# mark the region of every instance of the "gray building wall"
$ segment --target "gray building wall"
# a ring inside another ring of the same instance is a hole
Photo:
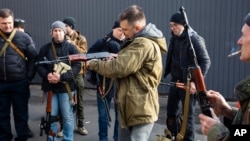
[[[199,34],[205,38],[207,47],[212,63],[211,67],[205,80],[206,82],[207,89],[213,89],[222,93],[226,98],[231,99],[235,98],[233,94],[234,85],[240,80],[244,78],[248,73],[250,69],[250,65],[240,62],[238,56],[228,58],[227,56],[232,49],[238,50],[239,48],[236,43],[241,34],[241,28],[244,16],[250,11],[250,0],[165,0],[124,0],[126,1],[118,0],[7,0],[0,0],[0,8],[10,8],[15,13],[15,17],[19,17],[26,20],[26,28],[33,38],[39,50],[42,45],[50,41],[50,24],[56,20],[62,20],[66,17],[69,16],[75,17],[77,21],[76,29],[80,31],[87,38],[89,47],[99,38],[100,38],[110,31],[114,20],[116,20],[120,11],[130,5],[135,4],[140,5],[144,10],[147,17],[147,21],[156,24],[158,28],[162,30],[168,43],[170,36],[169,19],[173,13],[179,10],[180,6],[184,6],[188,17],[189,23]],[[167,93],[169,88],[169,87],[160,84],[159,89],[159,93]],[[33,81],[33,83],[41,83],[41,78],[37,75]],[[163,82],[169,82],[170,76],[163,78]],[[163,55],[164,61],[165,62],[166,55]],[[91,87],[88,83],[86,87]]]

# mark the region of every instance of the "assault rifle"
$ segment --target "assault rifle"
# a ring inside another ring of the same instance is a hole
[[[48,94],[47,98],[46,113],[46,118],[42,117],[41,119],[40,128],[40,136],[43,136],[43,131],[45,131],[46,136],[47,134],[47,138],[46,140],[48,141],[48,137],[51,136],[53,137],[53,141],[56,136],[56,133],[51,130],[51,125],[53,122],[57,122],[58,120],[58,118],[53,116],[51,116],[52,108],[52,91],[49,91]]]
[[[190,44],[192,51],[193,59],[195,66],[196,67],[189,68],[189,72],[190,70],[192,74],[193,79],[194,77],[194,82],[197,90],[198,98],[198,102],[202,113],[210,117],[212,117],[210,109],[211,105],[208,103],[208,99],[206,95],[206,86],[204,81],[204,77],[199,66],[197,62],[196,54],[191,41],[190,36],[188,31],[190,27],[189,26],[186,14],[184,8],[185,7],[180,7],[180,11],[182,15],[184,18],[186,25],[185,24],[185,29],[188,35]]]
[[[71,61],[69,62],[83,61],[87,61],[93,59],[100,59],[112,57],[116,57],[116,55],[108,52],[99,52],[97,53],[84,53],[76,54],[65,56],[59,57],[55,60],[52,60],[50,61],[46,59],[48,58],[44,58],[44,61],[39,61],[35,63],[35,65],[44,64],[52,64],[60,62],[64,62]]]

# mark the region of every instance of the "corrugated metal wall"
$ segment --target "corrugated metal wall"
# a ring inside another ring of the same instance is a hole
[[[120,0],[41,0],[2,0],[0,3],[0,8],[4,8],[6,7],[12,9],[15,14],[15,17],[20,17],[26,20],[27,30],[32,36],[36,43],[38,50],[45,43],[50,41],[50,35],[49,31],[51,23],[56,20],[61,20],[65,17],[72,16],[77,19],[77,23],[76,28],[86,36],[88,41],[89,46],[95,42],[99,38],[103,36],[110,31],[114,20],[116,19],[121,10],[132,4],[139,4],[144,10],[147,17],[147,21],[156,24],[158,28],[162,30],[165,35],[168,43],[170,36],[169,19],[172,14],[179,10],[180,6],[184,6],[189,20],[189,24],[201,35],[205,38],[208,51],[210,55],[212,63],[211,67],[206,78],[207,89],[213,89],[219,91],[227,98],[234,99],[233,92],[234,85],[241,79],[247,75],[250,69],[250,65],[240,62],[238,56],[231,58],[227,58],[227,54],[233,49],[237,50],[238,48],[236,43],[241,34],[241,28],[244,16],[250,11],[250,0],[242,0],[238,1],[234,0],[155,0],[148,1],[142,0],[128,0],[124,1]],[[162,93],[167,93],[169,88],[165,86],[160,86],[158,90]],[[34,83],[40,83],[40,77],[36,76]],[[168,82],[170,77],[167,77],[163,82]]]

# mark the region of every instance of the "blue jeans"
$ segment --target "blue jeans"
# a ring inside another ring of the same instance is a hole
[[[52,109],[51,116],[58,116],[59,110],[60,108],[61,115],[63,119],[63,137],[62,141],[73,141],[74,133],[74,120],[73,111],[73,107],[69,99],[68,93],[61,93],[59,94],[53,94],[52,99]],[[57,133],[57,122],[53,122],[51,125],[51,130],[55,133]],[[49,140],[52,140],[52,138],[50,135]],[[73,95],[74,95],[73,91],[72,94]],[[55,139],[56,141],[56,138]]]
[[[177,125],[178,115],[183,112],[178,110],[178,105],[181,100],[182,104],[182,109],[184,109],[184,105],[185,99],[186,91],[180,88],[172,87],[171,86],[170,91],[168,96],[167,109],[167,125],[169,130],[171,131],[172,135],[176,136],[179,133],[180,129],[176,129],[176,127],[180,127],[181,125],[179,126]],[[195,115],[195,109],[196,99],[196,95],[191,94],[190,96],[189,109],[188,114],[188,118],[186,132],[184,139],[186,141],[193,141],[194,139],[194,133]],[[171,122],[172,124],[172,125],[170,124]]]
[[[0,140],[3,141],[11,141],[13,137],[12,133],[11,132],[11,128],[10,115],[11,111],[10,110],[12,105],[15,128],[17,135],[17,136],[14,141],[26,141],[27,139],[28,127],[28,100],[30,96],[29,89],[29,83],[27,79],[21,79],[23,80],[12,82],[0,82]]]
[[[106,104],[108,112],[110,111],[110,108],[111,102],[114,97],[114,85],[108,94],[103,100],[99,91],[97,87],[97,97],[98,115],[99,133],[98,132],[99,137],[99,141],[108,141],[108,129],[109,123],[106,110],[105,109],[105,103],[103,102],[106,102]],[[119,125],[118,118],[118,111],[116,102],[114,102],[115,104],[114,108],[115,110],[115,117],[114,132],[113,137],[114,141],[118,141],[118,129]]]
[[[154,123],[149,123],[151,124],[140,124],[133,126],[129,127],[128,129],[120,128],[119,129],[119,141],[148,141],[149,138],[154,125]]]

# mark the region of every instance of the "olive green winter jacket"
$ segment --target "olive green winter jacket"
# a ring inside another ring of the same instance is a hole
[[[121,127],[124,128],[140,124],[152,123],[158,119],[159,108],[158,95],[158,86],[160,82],[162,75],[162,53],[166,52],[167,48],[166,41],[161,31],[156,28],[153,24],[148,24],[145,29],[140,32],[132,39],[128,40],[126,44],[122,46],[117,58],[113,60],[105,61],[91,61],[89,64],[89,69],[93,70],[104,76],[111,78],[116,78],[118,88],[117,92],[118,96],[118,103],[120,122]]]

